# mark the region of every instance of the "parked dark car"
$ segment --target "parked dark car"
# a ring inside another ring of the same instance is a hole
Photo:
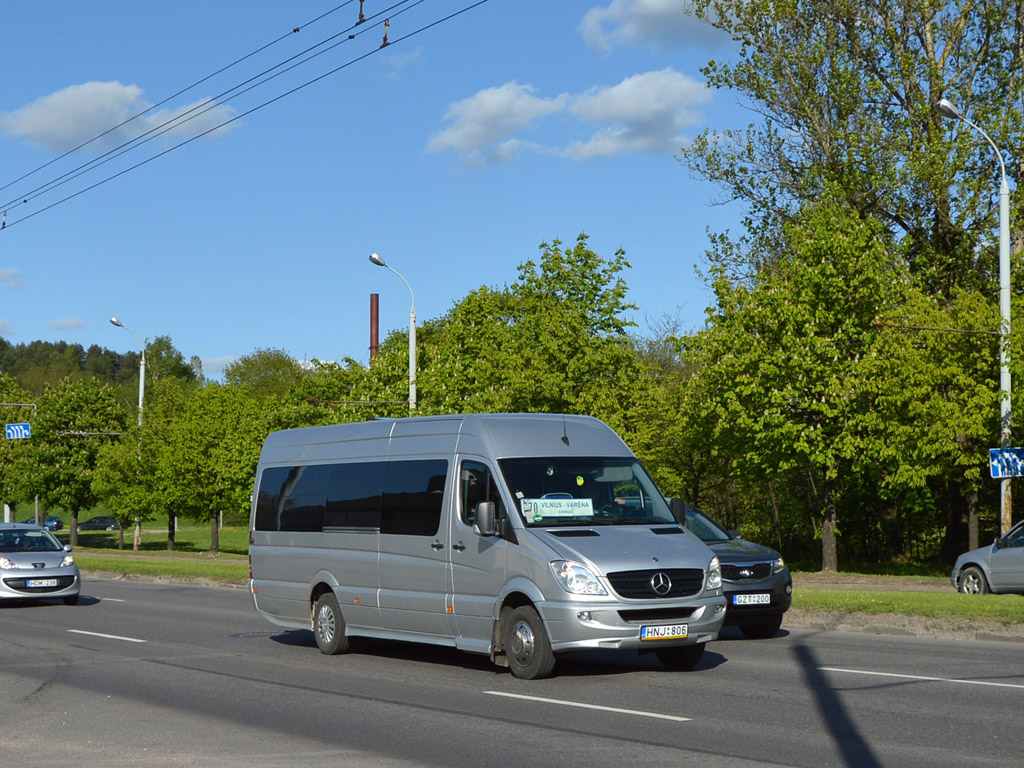
[[[92,530],[97,531],[114,531],[120,529],[120,524],[115,516],[110,516],[102,515],[93,517],[78,524],[77,529],[79,532]]]
[[[737,626],[746,637],[759,639],[773,636],[781,627],[783,616],[791,605],[792,591],[791,574],[782,557],[772,549],[742,539],[737,531],[726,530],[709,516],[693,506],[674,499],[672,505],[673,512],[682,524],[704,542],[718,557],[722,567],[723,587],[727,602],[725,625]]]
[[[1024,521],[1020,521],[1004,536],[996,537],[992,544],[961,554],[956,561],[951,574],[952,585],[960,592],[966,594],[1007,593],[1024,594]]]
[[[47,516],[41,524],[50,531],[55,531],[62,530],[64,527],[63,521],[59,518],[51,515],[52,516]],[[35,519],[34,517],[23,521],[19,524],[30,525],[36,525]]]

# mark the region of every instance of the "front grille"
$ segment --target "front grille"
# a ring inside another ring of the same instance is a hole
[[[670,609],[624,610],[618,611],[620,618],[627,622],[635,623],[660,622],[672,622],[685,621],[691,618],[696,608],[668,608]]]
[[[772,566],[770,562],[758,562],[760,563],[740,564],[728,564],[724,563],[721,565],[723,580],[736,582],[767,579],[771,574],[771,570]]]
[[[28,594],[41,594],[58,591],[66,588],[70,586],[74,583],[74,576],[58,576],[57,579],[57,586],[51,587],[26,587],[28,578],[7,578],[3,580],[5,585],[10,588]],[[52,577],[33,577],[36,578],[54,578]]]
[[[704,573],[702,569],[691,569],[670,568],[664,569],[626,571],[607,574],[613,588],[621,597],[631,599],[672,599],[697,594],[702,590],[704,582]],[[659,574],[664,575],[671,583],[670,589],[663,593],[656,592],[652,583],[652,578]]]

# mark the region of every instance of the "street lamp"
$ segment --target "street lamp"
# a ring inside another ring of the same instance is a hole
[[[145,344],[140,341],[138,336],[115,317],[111,317],[109,321],[110,323],[127,331],[140,343],[141,349],[140,374],[138,404],[138,425],[142,425],[145,382],[146,358],[146,351]]]
[[[1002,153],[985,130],[962,115],[955,105],[943,97],[935,105],[934,110],[948,119],[959,119],[983,135],[994,150],[999,161],[1001,180],[999,195],[999,276],[1000,336],[1000,446],[1004,451],[1011,447],[1011,378],[1008,363],[1008,346],[1011,326],[1009,216],[1009,191]],[[1009,532],[1012,522],[1011,487],[1009,478],[1002,478],[1001,483],[1001,533]]]
[[[368,259],[375,265],[386,268],[398,276],[409,289],[412,301],[410,312],[409,349],[409,394],[408,398],[410,414],[414,413],[417,407],[416,384],[416,325],[415,296],[410,284],[401,273],[391,267],[376,253],[372,253]]]

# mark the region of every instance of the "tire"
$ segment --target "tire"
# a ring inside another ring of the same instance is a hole
[[[959,592],[965,594],[986,594],[990,592],[989,586],[983,572],[976,566],[969,566],[961,571],[959,579]]]
[[[772,637],[778,632],[781,627],[782,621],[782,615],[761,623],[742,625],[739,626],[740,631],[748,638],[753,639],[764,639]]]
[[[550,675],[555,665],[555,658],[543,623],[535,609],[530,606],[521,606],[512,610],[503,624],[503,648],[511,673],[518,679],[540,679]]]
[[[73,606],[78,604],[80,595],[76,593],[75,595],[67,596],[63,598],[63,603],[66,605]]]
[[[350,648],[349,639],[345,634],[345,625],[341,612],[334,594],[329,591],[320,595],[315,602],[313,612],[313,629],[317,645],[322,654],[331,655],[346,653]]]
[[[690,670],[698,664],[704,654],[706,643],[699,643],[692,645],[671,647],[658,649],[656,653],[659,660],[668,670],[679,671]]]

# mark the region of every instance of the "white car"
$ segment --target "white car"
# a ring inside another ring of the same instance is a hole
[[[1008,593],[1024,594],[1024,521],[1020,521],[1004,536],[996,537],[992,544],[961,554],[954,565],[951,576],[952,585],[960,592],[965,594]]]
[[[0,600],[49,599],[62,599],[65,604],[73,605],[78,603],[81,585],[80,573],[72,555],[70,545],[64,545],[42,526],[20,523],[0,523]]]

